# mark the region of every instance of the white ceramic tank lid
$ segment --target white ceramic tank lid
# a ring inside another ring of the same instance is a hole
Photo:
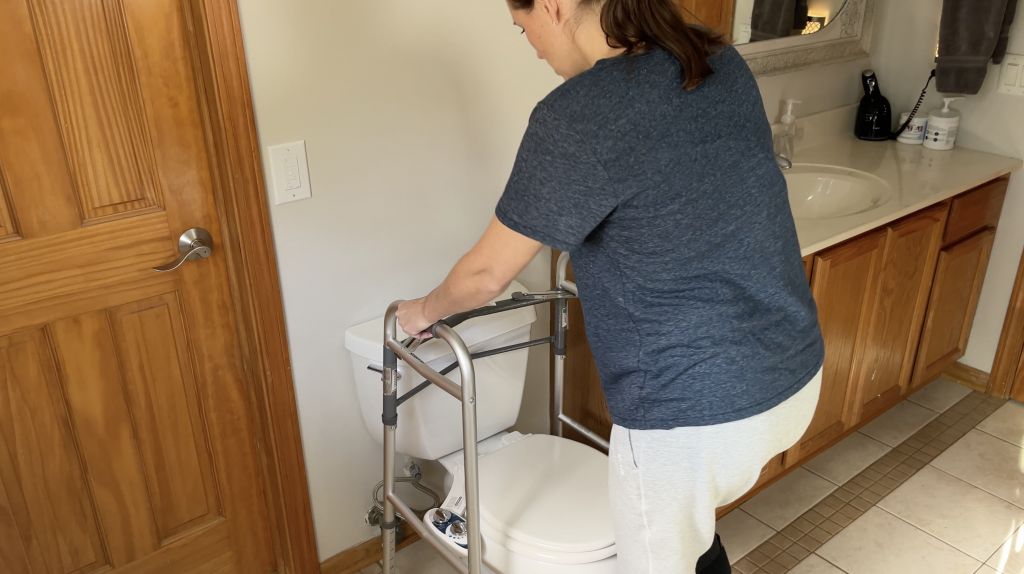
[[[502,335],[520,327],[533,323],[536,319],[536,311],[534,307],[526,307],[469,320],[455,328],[459,334],[471,348],[477,344]],[[382,361],[383,325],[383,316],[376,319],[348,328],[345,334],[345,344],[347,349],[364,358],[379,365]],[[452,354],[450,347],[442,341],[427,341],[417,349],[416,354],[421,360],[428,363],[436,359]],[[527,292],[526,288],[514,280],[503,294],[497,300],[509,299],[514,292]],[[408,335],[398,328],[400,338],[404,338]]]
[[[608,458],[591,447],[567,439],[546,435],[531,435],[480,460],[479,474],[482,518],[490,528],[526,545],[563,552],[591,552],[611,547],[615,543],[608,493]]]

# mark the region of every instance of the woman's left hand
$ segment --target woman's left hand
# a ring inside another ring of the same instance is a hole
[[[417,299],[405,301],[399,304],[397,311],[397,319],[400,327],[407,333],[421,339],[429,338],[431,335],[424,331],[436,321],[427,317],[425,306],[426,297]]]

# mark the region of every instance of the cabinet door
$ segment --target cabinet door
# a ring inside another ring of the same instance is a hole
[[[855,385],[859,392],[860,411],[857,420],[871,418],[898,402],[909,386],[916,352],[949,206],[942,204],[890,226],[886,231],[886,240],[876,299],[869,330],[866,338],[864,358],[861,363]]]
[[[705,26],[725,35],[727,38],[731,38],[734,12],[734,0],[678,0],[686,20],[689,24],[699,24]]]
[[[995,233],[993,229],[986,229],[940,252],[930,297],[915,368],[913,386],[918,387],[932,380],[963,355],[966,347],[990,255]]]
[[[853,424],[856,410],[854,379],[855,367],[863,354],[865,335],[868,329],[877,291],[875,287],[880,269],[885,236],[884,232],[878,231],[866,235],[815,256],[812,284],[812,289],[818,308],[819,318],[825,342],[825,358],[822,387],[817,410],[806,433],[787,455],[786,464],[791,466],[841,435]]]

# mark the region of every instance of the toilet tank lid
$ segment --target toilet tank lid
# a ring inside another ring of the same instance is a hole
[[[480,496],[482,519],[491,529],[528,546],[566,553],[585,553],[610,548],[614,543],[614,533],[608,496],[608,457],[590,447],[564,438],[547,435],[531,435],[480,459],[479,471]]]
[[[486,347],[488,341],[524,326],[532,324],[536,319],[536,311],[534,307],[525,307],[491,315],[473,318],[459,325],[455,329],[473,351]],[[383,316],[349,328],[345,334],[345,345],[348,350],[370,362],[378,365],[382,363],[383,325]],[[423,343],[415,354],[426,363],[443,357],[452,355],[450,347],[442,341],[434,340]],[[514,280],[497,300],[509,299],[514,292],[527,292],[526,288]],[[400,338],[404,338],[408,335],[398,328]]]

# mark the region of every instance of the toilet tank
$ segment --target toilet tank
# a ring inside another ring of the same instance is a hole
[[[399,416],[396,437],[396,452],[421,459],[434,460],[463,448],[461,402],[437,387],[432,385],[397,407]],[[478,436],[481,440],[510,428],[517,419],[522,400],[527,364],[528,348],[475,360]],[[345,341],[351,357],[351,364],[364,423],[371,434],[380,444],[383,440],[381,374],[367,367],[378,369],[382,366],[383,317],[349,328],[346,332]],[[473,353],[527,341],[537,315],[534,306],[471,319],[455,328]],[[421,345],[415,354],[434,369],[439,371],[456,361],[449,345],[439,340],[431,340]],[[405,363],[399,360],[398,396],[402,396],[425,380]],[[522,285],[514,282],[499,299],[508,299],[514,291],[527,291]],[[462,384],[458,368],[446,375],[457,384]],[[400,339],[406,337],[399,328]]]

